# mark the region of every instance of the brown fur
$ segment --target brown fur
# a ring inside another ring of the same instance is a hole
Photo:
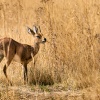
[[[5,56],[7,60],[7,61],[5,65],[4,64],[4,68],[3,70],[4,74],[6,77],[9,83],[11,84],[11,83],[8,78],[7,75],[6,71],[8,66],[9,66],[12,60],[13,60],[22,64],[24,68],[24,83],[28,82],[27,69],[27,64],[32,60],[32,56],[33,57],[38,53],[39,49],[40,43],[44,43],[46,42],[46,38],[45,37],[43,41],[42,39],[42,35],[37,33],[33,33],[35,32],[33,31],[29,28],[29,32],[31,32],[32,36],[33,34],[34,40],[33,46],[28,45],[26,44],[22,44],[16,41],[11,38],[6,38],[0,39],[0,63]],[[36,37],[38,36],[41,38]]]

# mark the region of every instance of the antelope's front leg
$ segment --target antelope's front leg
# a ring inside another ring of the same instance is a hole
[[[24,73],[24,84],[27,84],[28,82],[28,75],[27,64],[23,64],[23,67],[24,71],[23,69]]]

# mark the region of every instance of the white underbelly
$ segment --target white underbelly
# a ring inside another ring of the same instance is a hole
[[[16,54],[13,59],[13,61],[15,61],[21,63],[21,58]]]

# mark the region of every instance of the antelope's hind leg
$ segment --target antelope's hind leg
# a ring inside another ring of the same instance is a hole
[[[0,62],[3,60],[4,56],[4,54],[0,53]]]
[[[7,69],[9,65],[8,61],[4,66],[3,71],[8,83],[8,84],[12,85],[11,81],[8,79],[7,73]]]
[[[7,69],[11,62],[14,56],[14,54],[11,55],[13,56],[7,56],[7,61],[5,65],[4,66],[3,71],[9,85],[10,84],[12,87],[12,84],[8,77],[7,73]]]

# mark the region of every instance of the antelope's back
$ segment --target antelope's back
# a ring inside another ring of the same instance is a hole
[[[14,42],[14,40],[10,38],[5,37],[7,38],[4,38],[0,39],[0,52],[4,53],[5,56],[7,56],[7,54],[12,52],[12,54],[15,49]],[[9,48],[10,48],[10,49],[9,50]]]

